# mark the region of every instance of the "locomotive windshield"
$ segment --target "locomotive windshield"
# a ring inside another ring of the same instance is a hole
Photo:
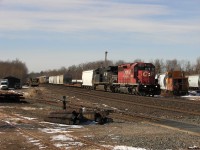
[[[150,66],[141,66],[143,67],[139,66],[138,65],[138,70],[143,70],[150,71],[154,71],[156,69],[154,67]]]
[[[137,68],[137,70],[143,70],[150,71],[154,71],[155,69],[155,68],[152,64],[148,64],[147,62],[147,64],[143,63],[139,64],[134,68]]]

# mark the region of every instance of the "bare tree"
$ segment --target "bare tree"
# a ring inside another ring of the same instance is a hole
[[[178,59],[175,59],[171,60],[166,60],[166,64],[165,65],[166,71],[177,70],[181,70],[181,67],[177,60]]]
[[[133,61],[134,62],[144,62],[144,61],[138,58]]]
[[[198,57],[196,61],[195,72],[196,74],[200,74],[200,57]]]
[[[18,78],[23,82],[25,82],[26,78],[27,78],[28,70],[25,63],[21,62],[21,61],[17,59],[13,61],[0,61],[0,78],[4,78],[10,76],[12,76]]]
[[[162,59],[157,59],[152,62],[154,64],[155,68],[155,70],[156,74],[160,74],[160,73],[164,72],[165,68],[164,67],[164,63]]]
[[[123,60],[119,60],[114,63],[115,65],[116,66],[127,63],[127,62]]]

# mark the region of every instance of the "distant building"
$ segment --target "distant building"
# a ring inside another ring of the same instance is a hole
[[[21,84],[20,79],[16,78],[17,77],[7,76],[9,77],[5,77],[4,79],[8,79],[8,88],[13,88],[18,89],[16,88],[21,88]]]

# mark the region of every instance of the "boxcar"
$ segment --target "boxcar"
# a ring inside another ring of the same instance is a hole
[[[88,71],[83,71],[82,74],[82,87],[89,88],[93,88],[94,87],[93,80],[94,70],[86,70]]]
[[[200,75],[190,75],[189,77],[188,75],[189,89],[193,89],[196,90],[200,89]]]

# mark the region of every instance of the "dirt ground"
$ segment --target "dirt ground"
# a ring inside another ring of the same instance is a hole
[[[46,149],[87,149],[98,149],[129,150],[136,149],[140,150],[145,149],[200,149],[200,137],[191,134],[150,123],[150,122],[134,120],[130,122],[113,118],[114,122],[102,125],[98,125],[94,122],[88,122],[83,125],[69,125],[57,124],[44,121],[45,116],[50,112],[54,110],[46,105],[30,103],[28,99],[38,92],[32,89],[26,91],[25,95],[26,97],[25,102],[21,103],[0,103],[0,149],[15,150],[27,149],[31,150]],[[83,103],[84,103],[84,100],[78,100]]]

